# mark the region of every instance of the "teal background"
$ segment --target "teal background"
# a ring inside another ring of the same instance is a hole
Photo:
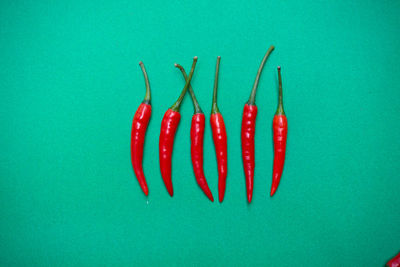
[[[294,1],[137,1],[81,1],[2,1],[0,8],[0,149],[0,264],[4,266],[31,265],[44,266],[137,265],[207,265],[232,266],[254,265],[277,266],[381,266],[400,251],[400,123],[400,37],[400,1]],[[162,115],[178,96],[184,84],[181,74],[173,65],[176,61],[189,69],[194,55],[199,59],[192,83],[207,120],[204,147],[206,176],[213,194],[217,198],[217,169],[209,122],[215,62],[217,55],[222,56],[219,89],[219,107],[227,127],[229,171],[225,199],[222,204],[208,201],[196,184],[191,166],[189,130],[193,108],[189,97],[185,98],[181,111],[182,117],[176,137],[173,159],[174,198],[170,198],[161,179],[158,158],[158,139]],[[264,68],[257,94],[256,160],[254,196],[251,205],[247,205],[241,156],[240,135],[242,109],[249,96],[256,72],[263,55],[271,44],[277,46]],[[141,59],[145,64],[151,81],[153,111],[146,137],[144,167],[150,191],[148,199],[144,196],[133,173],[130,160],[130,135],[132,116],[146,93],[139,63]],[[273,154],[271,125],[277,102],[277,65],[281,65],[284,85],[284,103],[289,125],[286,162],[282,180],[276,195],[270,199]]]

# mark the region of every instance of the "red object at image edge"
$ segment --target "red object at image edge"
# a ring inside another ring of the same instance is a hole
[[[398,254],[387,263],[387,266],[392,267],[400,267],[400,253]]]

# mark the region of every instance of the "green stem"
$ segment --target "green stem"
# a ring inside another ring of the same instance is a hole
[[[252,89],[251,94],[247,103],[247,104],[251,105],[255,105],[255,100],[256,92],[258,85],[261,73],[262,73],[262,71],[267,59],[271,53],[274,49],[274,47],[272,44],[266,53],[259,67],[254,84]]]
[[[190,83],[188,88],[191,96],[194,108],[194,113],[203,113],[200,107],[195,95],[192,87]],[[184,69],[181,65],[175,63],[175,67],[179,68],[182,73],[186,82],[188,79],[187,75]]]
[[[220,61],[221,57],[219,56],[218,55],[217,59],[215,75],[214,87],[213,92],[212,109],[211,113],[214,114],[219,113],[219,110],[217,104],[217,95],[218,83],[219,69]]]
[[[146,70],[142,61],[140,61],[139,64],[141,68],[143,73],[146,86],[146,92],[145,97],[142,103],[149,104],[151,103],[151,99],[150,86],[148,76]]]
[[[279,90],[279,94],[278,107],[276,113],[276,115],[285,115],[283,107],[283,101],[282,84],[281,72],[281,68],[282,67],[278,66],[278,74]]]
[[[190,71],[189,76],[183,89],[178,99],[170,108],[170,109],[174,111],[179,112],[179,109],[183,99],[190,84],[190,82],[192,78],[197,60],[198,59],[196,55],[193,59],[193,61],[192,66]]]

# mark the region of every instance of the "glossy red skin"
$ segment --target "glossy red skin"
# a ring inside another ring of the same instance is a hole
[[[219,201],[222,202],[224,198],[225,190],[226,186],[227,168],[227,138],[225,126],[223,118],[220,113],[211,114],[210,119],[213,137],[216,153],[218,168],[219,179],[218,181]]]
[[[387,263],[387,266],[392,267],[399,267],[400,265],[400,253],[398,254],[392,259]]]
[[[148,195],[148,189],[142,166],[143,152],[144,141],[147,128],[151,115],[151,105],[142,103],[137,110],[134,116],[132,125],[131,138],[131,159],[133,168],[136,176],[141,187],[143,191],[146,196]]]
[[[242,153],[243,164],[244,170],[246,183],[247,193],[247,197],[249,204],[252,199],[253,188],[254,182],[254,171],[255,165],[254,146],[255,124],[257,113],[257,106],[245,104],[243,112],[241,133]]]
[[[197,113],[192,116],[192,118],[190,135],[191,139],[191,156],[194,173],[198,184],[208,198],[212,201],[214,201],[212,194],[209,188],[204,174],[203,167],[203,143],[205,124],[205,117],[203,113]]]
[[[282,175],[285,158],[286,143],[288,127],[287,123],[287,119],[285,115],[275,115],[273,121],[273,131],[274,153],[273,174],[273,178],[271,190],[271,197],[277,189]]]
[[[173,190],[171,174],[171,161],[175,134],[180,121],[181,116],[179,112],[174,111],[169,108],[164,115],[163,119],[162,119],[160,135],[159,140],[159,157],[161,174],[167,190],[171,197],[173,196]]]

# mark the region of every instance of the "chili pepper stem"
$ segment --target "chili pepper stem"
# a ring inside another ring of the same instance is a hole
[[[219,110],[217,104],[217,96],[218,82],[219,72],[219,68],[221,57],[219,56],[218,55],[216,65],[215,78],[214,83],[213,96],[212,105],[212,109],[211,113],[214,114],[219,113]]]
[[[251,94],[247,103],[247,104],[251,105],[255,105],[255,100],[256,92],[259,82],[260,77],[264,66],[269,56],[274,49],[274,47],[272,44],[269,49],[267,51],[259,67],[254,84],[252,89]]]
[[[180,106],[188,88],[190,84],[190,82],[194,73],[194,71],[197,61],[198,57],[196,55],[193,59],[193,61],[192,66],[190,71],[189,76],[183,89],[178,99],[170,108],[170,109],[174,111],[179,112]]]
[[[192,87],[190,83],[188,88],[192,99],[194,107],[194,112],[195,114],[199,113],[203,113],[197,100]],[[175,67],[179,68],[183,75],[186,82],[188,79],[188,77],[183,67],[179,64],[175,63]]]
[[[281,71],[281,67],[279,66],[277,67],[278,71],[278,78],[279,88],[279,92],[278,109],[277,107],[276,115],[285,115],[283,107],[283,101],[282,84]]]
[[[146,70],[142,61],[140,61],[139,64],[141,68],[143,73],[146,86],[146,92],[145,97],[142,103],[149,104],[151,103],[151,98],[150,85],[148,77]]]

